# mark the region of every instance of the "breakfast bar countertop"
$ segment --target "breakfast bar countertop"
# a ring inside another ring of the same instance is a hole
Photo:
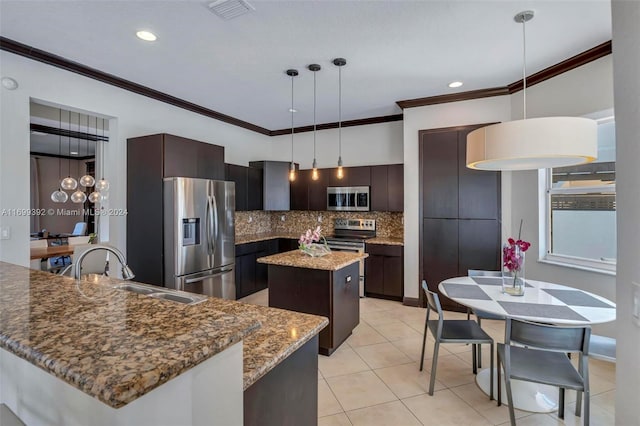
[[[285,266],[309,269],[336,271],[341,269],[364,258],[368,257],[368,253],[361,253],[341,251],[333,251],[326,255],[321,257],[312,257],[299,250],[290,251],[259,258],[257,260],[258,263],[262,263],[270,265]]]
[[[113,288],[122,281],[104,277],[91,281],[74,279],[0,262],[0,347],[27,361],[114,408],[121,407],[244,339],[244,389],[256,381],[319,332],[327,323],[327,318],[213,298],[194,305],[179,304]]]

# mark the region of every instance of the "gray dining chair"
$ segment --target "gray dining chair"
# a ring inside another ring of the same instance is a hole
[[[472,314],[476,316],[476,318],[478,325],[482,326],[481,319],[494,320],[505,320],[504,316],[499,315],[477,309],[467,308],[467,319],[469,319]],[[502,277],[502,271],[494,271],[484,270],[468,269],[468,277]],[[482,361],[481,346],[477,346],[477,360],[478,368],[482,368]]]
[[[505,344],[497,344],[498,364],[498,406],[501,406],[501,365],[504,370],[506,391],[511,425],[516,425],[511,387],[511,379],[526,381],[559,387],[558,418],[564,419],[565,388],[578,391],[575,415],[580,416],[582,401],[581,396],[584,392],[584,425],[589,425],[590,407],[590,397],[588,368],[589,342],[592,329],[588,326],[557,326],[507,318],[505,328]],[[579,353],[578,368],[576,371],[567,354]],[[514,343],[522,346],[513,346]]]
[[[490,373],[491,377],[490,386],[490,400],[493,400],[493,357],[494,341],[474,320],[444,320],[441,305],[439,299],[438,294],[428,290],[427,283],[423,279],[422,288],[427,300],[427,307],[423,337],[420,370],[423,370],[427,331],[429,328],[435,340],[430,378],[429,395],[433,395],[436,374],[439,346],[442,343],[467,343],[473,345],[472,354],[473,373],[477,375],[476,352],[476,346],[483,344],[489,344],[491,349],[491,360]],[[435,311],[438,316],[438,320],[429,320],[431,310]]]

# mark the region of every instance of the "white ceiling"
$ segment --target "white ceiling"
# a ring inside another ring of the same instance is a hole
[[[295,126],[313,124],[313,75],[305,66],[316,62],[323,67],[317,75],[317,123],[338,121],[338,70],[330,61],[337,57],[345,57],[348,63],[343,69],[343,120],[363,118],[401,113],[395,101],[506,85],[521,78],[522,58],[522,26],[512,20],[516,13],[531,8],[537,15],[527,26],[527,66],[529,74],[540,70],[611,39],[610,0],[568,1],[486,1],[478,0],[456,1],[267,1],[249,0],[256,10],[228,22],[208,11],[205,1],[12,1],[0,0],[0,32],[3,36],[272,130],[290,127],[290,80],[283,72],[289,68],[299,68],[300,76],[295,79]],[[153,44],[135,38],[135,32],[142,28],[152,30],[159,38]],[[455,79],[464,81],[464,87],[450,90],[446,85]]]

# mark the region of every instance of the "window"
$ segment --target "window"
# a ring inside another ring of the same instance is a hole
[[[585,165],[548,169],[540,171],[541,183],[545,219],[541,233],[541,241],[544,241],[545,252],[542,257],[542,261],[612,274],[615,274],[616,264],[615,138],[615,122],[612,116],[598,118],[598,157],[596,161]]]

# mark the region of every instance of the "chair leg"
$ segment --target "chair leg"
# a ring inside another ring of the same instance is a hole
[[[516,424],[515,417],[515,413],[513,405],[513,401],[509,372],[505,371],[505,385],[506,389],[508,406],[510,419],[510,424],[513,426],[517,425]]]
[[[497,406],[501,406],[502,405],[502,401],[501,394],[502,396],[501,377],[501,365],[502,361],[499,352],[497,355]]]
[[[436,373],[438,356],[439,348],[440,341],[436,338],[436,341],[434,347],[433,355],[431,373],[430,371],[430,376],[429,395],[433,395],[434,390]]]
[[[476,344],[472,344],[472,370],[474,375],[478,374],[477,373],[477,360],[476,355],[478,348],[481,345]]]
[[[426,317],[425,320],[425,324],[423,336],[422,349],[421,355],[420,370],[421,372],[423,369],[424,359],[425,353],[425,349],[427,333],[427,329],[428,325]]]
[[[583,393],[584,397],[584,411],[583,422],[584,426],[589,426],[590,422],[590,392],[587,388]]]
[[[494,345],[492,342],[490,345],[490,396],[490,400],[494,400],[494,367],[493,369],[494,363]]]
[[[583,392],[579,391],[577,391],[576,402],[576,408],[575,415],[578,417],[580,417],[582,409],[582,404]]]
[[[482,362],[481,357],[482,359],[481,350],[481,345],[477,345],[477,366],[478,368],[482,368]],[[480,327],[481,327],[481,318],[477,316],[476,315],[477,322]]]
[[[564,419],[564,411],[565,393],[565,389],[563,388],[559,388],[558,409],[558,416],[560,419]],[[576,405],[578,405],[577,402]]]

